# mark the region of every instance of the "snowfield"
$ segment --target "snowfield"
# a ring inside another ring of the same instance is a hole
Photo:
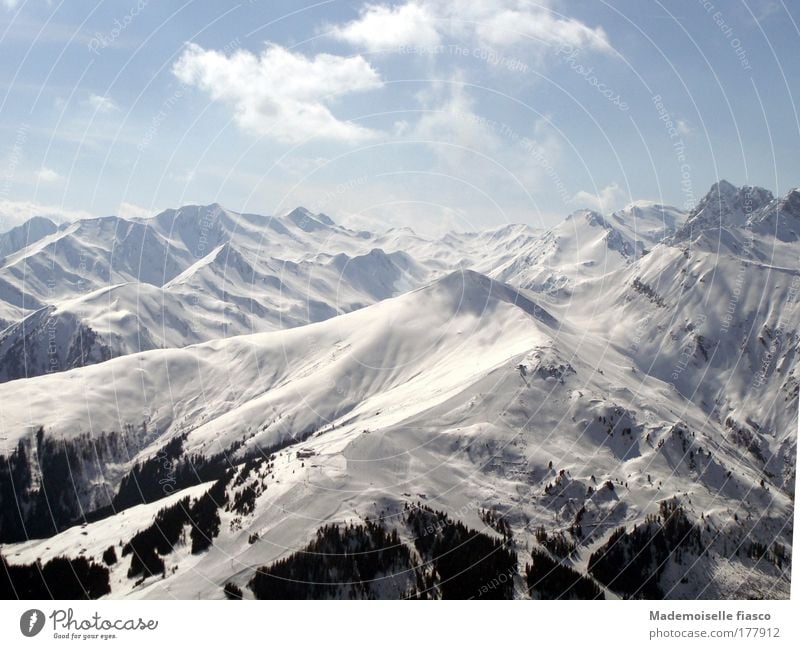
[[[0,340],[0,448],[5,473],[0,473],[0,552],[11,567],[79,556],[107,566],[110,598],[222,598],[239,588],[245,598],[271,596],[254,576],[290,574],[301,596],[362,597],[577,597],[780,598],[789,597],[797,447],[800,257],[800,190],[775,200],[767,191],[719,182],[691,213],[641,201],[609,216],[581,210],[547,232],[520,226],[427,239],[404,228],[383,233],[353,232],[300,208],[276,218],[239,214],[215,206],[174,209],[147,220],[93,219],[55,228],[40,221],[0,237],[0,317],[8,322]],[[459,552],[457,523],[496,549],[466,564],[467,578],[449,590],[447,555]],[[507,588],[489,587],[504,556],[513,566]],[[353,559],[365,547],[385,558],[376,568]],[[376,521],[401,551],[390,555],[372,524]],[[322,571],[332,582],[327,596],[309,588]],[[324,526],[354,526],[346,543]],[[314,563],[322,542],[344,546]],[[439,521],[420,537],[417,515]],[[116,562],[103,561],[109,547],[115,548]]]

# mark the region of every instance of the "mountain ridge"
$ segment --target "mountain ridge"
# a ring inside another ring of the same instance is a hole
[[[298,212],[285,230],[270,228],[269,255],[253,218],[219,215],[223,235],[206,236],[206,255],[162,286],[132,280],[44,305],[0,335],[0,364],[13,366],[8,350],[38,336],[32,348],[46,367],[53,317],[70,321],[58,350],[105,345],[126,352],[90,365],[65,353],[62,370],[0,383],[4,446],[0,463],[0,550],[10,565],[30,565],[60,554],[101,559],[109,544],[132,544],[139,556],[149,556],[143,541],[184,496],[193,512],[211,506],[218,521],[199,544],[197,526],[181,518],[177,528],[187,533],[149,559],[150,573],[128,557],[108,568],[112,597],[223,597],[229,581],[249,597],[265,595],[254,576],[257,565],[269,573],[286,561],[300,571],[299,553],[341,528],[410,539],[409,521],[442,515],[437,526],[461,526],[504,544],[513,585],[504,596],[529,597],[537,592],[530,562],[556,562],[590,591],[623,598],[641,592],[671,597],[788,598],[796,468],[800,308],[795,234],[797,191],[778,199],[762,194],[763,206],[745,217],[740,189],[722,184],[686,220],[696,219],[687,239],[679,212],[642,201],[607,217],[584,210],[544,233],[520,226],[428,239],[404,230],[365,236]],[[181,220],[165,216],[159,245],[184,259],[203,234]],[[607,576],[617,552],[642,555],[645,568],[632,561],[627,586]],[[325,578],[324,565],[310,562],[299,582]],[[72,488],[63,489],[64,464],[69,465]],[[302,317],[313,308],[328,309],[322,318]],[[438,576],[425,573],[434,590],[442,586]],[[719,219],[722,204],[733,218]]]

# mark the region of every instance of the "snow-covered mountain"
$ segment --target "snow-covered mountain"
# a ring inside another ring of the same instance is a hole
[[[432,258],[418,262],[396,246],[387,251],[372,244],[377,235],[349,231],[336,225],[325,215],[313,215],[301,207],[279,218],[235,213],[215,205],[168,210],[150,219],[127,220],[116,217],[90,219],[66,225],[48,234],[38,226],[7,233],[8,253],[0,270],[0,302],[6,325],[0,336],[0,379],[6,380],[67,369],[138,351],[164,347],[176,347],[239,334],[287,328],[334,317],[418,286],[450,267]],[[27,240],[19,232],[32,234]]]
[[[300,209],[275,218],[236,214],[214,206],[167,212],[146,223],[149,234],[116,222],[128,234],[114,241],[151,242],[165,281],[133,279],[130,250],[114,261],[94,245],[95,258],[116,285],[100,287],[99,271],[73,271],[94,288],[75,296],[76,279],[60,282],[63,298],[48,304],[45,293],[0,340],[0,367],[8,380],[0,386],[3,456],[0,467],[0,551],[12,577],[23,581],[31,564],[68,556],[76,576],[94,561],[91,593],[113,597],[527,597],[779,598],[789,596],[797,432],[800,269],[797,264],[798,191],[776,200],[766,191],[720,183],[689,213],[641,202],[606,217],[582,210],[546,233],[519,226],[427,239],[407,230],[358,234]],[[15,268],[35,269],[52,259],[70,263],[55,241],[87,241],[89,225],[71,225],[10,253],[9,282]],[[55,347],[49,356],[30,356],[24,349]],[[12,365],[21,356],[37,365],[32,370]],[[46,367],[55,354],[60,372]]]
[[[568,295],[576,284],[605,275],[629,265],[666,237],[673,234],[686,218],[685,214],[676,209],[640,200],[607,217],[590,210],[580,210],[570,215],[560,224],[520,246],[520,252],[495,268],[493,275],[516,285],[545,293]]]
[[[24,223],[0,234],[0,258],[4,258],[38,241],[42,238],[56,232],[58,226],[52,221],[45,217],[36,216]]]
[[[170,209],[150,219],[98,218],[50,228],[35,221],[8,234],[8,253],[0,270],[0,313],[6,329],[0,333],[0,381],[67,369],[137,351],[190,344],[235,335],[293,327],[339,315],[420,286],[457,268],[471,268],[515,285],[549,291],[624,265],[652,244],[657,233],[672,231],[682,215],[670,208],[640,202],[606,220],[594,212],[577,213],[545,234],[524,225],[510,225],[484,232],[452,233],[438,239],[425,238],[404,227],[383,233],[355,232],[336,225],[329,217],[298,208],[276,218],[236,213],[216,205]]]

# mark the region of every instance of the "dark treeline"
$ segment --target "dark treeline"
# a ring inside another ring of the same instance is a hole
[[[106,567],[90,561],[83,557],[72,559],[56,557],[43,564],[37,562],[33,564],[11,565],[0,555],[0,599],[96,599],[110,592],[109,572]]]
[[[144,440],[152,438],[144,423],[139,429],[126,425],[125,434],[112,432],[95,435],[83,434],[69,440],[48,437],[40,427],[33,438],[21,440],[8,456],[0,455],[0,543],[8,543],[52,536],[74,525],[100,520],[133,506],[157,501],[185,488],[224,477],[231,467],[244,463],[245,475],[264,461],[271,461],[273,454],[295,443],[300,439],[290,438],[272,446],[254,449],[244,457],[234,460],[234,456],[242,447],[243,441],[237,441],[220,453],[209,456],[185,453],[184,446],[187,434],[179,435],[170,440],[153,456],[136,464],[121,480],[116,492],[109,489],[107,504],[90,511],[82,510],[80,492],[98,477],[86,472],[95,468],[101,473],[106,463],[129,459],[137,453]]]
[[[220,480],[233,465],[232,454],[239,448],[240,444],[235,444],[224,451],[208,457],[196,454],[184,455],[183,446],[186,435],[172,438],[155,456],[136,464],[130,472],[122,479],[117,493],[112,502],[112,506],[116,512],[138,504],[154,502],[182,489],[213,480]]]
[[[531,552],[532,563],[525,566],[526,580],[530,596],[535,599],[566,599],[570,600],[605,599],[601,589],[589,578],[581,574],[565,563],[557,562],[546,552],[535,547]]]
[[[241,474],[236,483],[241,484],[253,470],[265,462],[272,462],[274,454],[296,443],[303,438],[289,438],[282,442],[265,447],[257,447],[242,457],[234,457],[244,444],[243,440],[236,441],[219,453],[208,456],[193,454],[187,455],[183,449],[187,434],[174,437],[153,456],[136,464],[123,478],[111,506],[100,513],[100,517],[140,504],[154,502],[185,488],[213,480],[220,480],[233,468],[242,466]]]
[[[406,521],[414,540],[416,548],[425,561],[433,568],[437,588],[442,599],[509,599],[513,597],[514,577],[517,573],[517,555],[510,548],[508,538],[500,540],[471,529],[459,521],[452,521],[444,512],[434,511],[426,506],[415,505],[407,510]],[[433,591],[427,587],[421,590],[424,596],[431,596]]]
[[[568,538],[563,531],[558,531],[551,534],[548,534],[544,527],[538,527],[535,533],[536,540],[555,556],[563,559],[570,558],[577,548],[576,543]]]
[[[226,599],[233,600],[240,600],[243,598],[243,594],[241,588],[233,582],[227,582],[224,587],[224,592]]]
[[[368,520],[363,524],[327,525],[317,530],[316,535],[306,548],[257,571],[248,585],[257,599],[368,599],[380,597],[382,592],[388,592],[387,585],[380,581],[394,582],[395,576],[413,570],[409,548],[400,541],[396,529],[389,532],[381,525]],[[399,597],[394,591],[389,597]]]
[[[153,523],[130,539],[123,547],[122,556],[132,555],[128,573],[129,578],[165,575],[165,564],[162,557],[171,553],[177,543],[185,541],[184,528],[190,525],[191,553],[197,554],[209,548],[219,532],[220,520],[218,509],[227,502],[226,488],[233,475],[233,471],[229,471],[216,482],[199,498],[191,502],[188,496],[168,507],[159,510]]]
[[[647,517],[644,523],[635,527],[628,533],[624,527],[617,528],[604,546],[590,556],[588,564],[589,573],[612,590],[628,597],[648,599],[662,599],[664,595],[663,586],[669,587],[673,584],[662,584],[661,580],[664,569],[670,561],[681,565],[684,554],[700,555],[703,551],[700,530],[687,517],[682,507],[674,500],[660,502],[660,515]]]
[[[133,536],[122,548],[122,557],[132,555],[130,567],[127,574],[129,578],[140,576],[152,576],[164,573],[165,569],[164,561],[161,556],[171,553],[174,547],[181,539],[184,526],[189,523],[190,500],[187,496],[171,506],[159,510],[153,523]]]
[[[204,494],[194,502],[190,512],[190,518],[191,530],[190,535],[192,543],[191,548],[192,554],[197,554],[209,548],[214,540],[219,534],[220,520],[218,509],[225,506],[227,502],[226,488],[233,475],[232,469],[221,478]]]
[[[77,489],[84,487],[86,468],[108,460],[129,456],[124,437],[116,433],[84,434],[70,440],[49,438],[40,427],[32,440],[20,440],[8,457],[0,456],[0,542],[14,542],[51,536],[76,523],[85,522]]]
[[[517,557],[510,547],[510,534],[504,539],[497,539],[471,529],[460,522],[449,519],[446,514],[419,505],[406,508],[402,522],[413,539],[414,547],[423,561],[422,566],[415,562],[411,546],[402,539],[397,528],[388,529],[382,524],[367,520],[362,524],[327,525],[317,530],[315,537],[306,548],[259,570],[248,585],[258,599],[363,599],[385,597],[396,598],[493,599],[512,598],[517,574]]]
[[[247,515],[253,512],[255,508],[256,499],[259,494],[257,487],[257,482],[244,487],[242,490],[238,491],[233,495],[232,502],[230,506],[230,510],[242,515]]]

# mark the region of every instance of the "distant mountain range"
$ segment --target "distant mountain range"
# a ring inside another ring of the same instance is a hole
[[[545,232],[522,225],[428,239],[407,229],[358,233],[302,208],[274,217],[235,213],[218,205],[181,207],[147,219],[97,218],[59,225],[39,217],[0,236],[0,442],[0,552],[14,574],[61,556],[94,562],[108,597],[521,597],[784,598],[789,596],[797,448],[800,258],[800,189],[777,199],[767,190],[718,182],[691,212],[641,201],[609,216],[581,209]],[[502,588],[486,588],[501,573],[510,575]]]

